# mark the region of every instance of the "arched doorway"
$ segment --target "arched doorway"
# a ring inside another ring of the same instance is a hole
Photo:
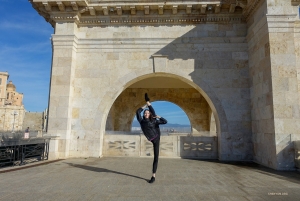
[[[151,155],[152,144],[148,142],[143,135],[131,135],[131,125],[133,117],[137,108],[141,107],[145,103],[144,98],[144,93],[148,93],[152,101],[162,100],[169,101],[176,104],[185,111],[190,120],[192,127],[191,133],[183,135],[174,135],[166,136],[161,140],[162,150],[161,156],[172,157],[205,158],[212,159],[216,159],[218,155],[217,152],[218,148],[217,133],[220,128],[219,124],[215,124],[216,131],[210,137],[210,133],[212,118],[217,120],[213,122],[218,122],[218,117],[216,117],[216,109],[207,100],[196,88],[180,79],[175,76],[151,76],[143,79],[139,78],[136,82],[132,83],[121,92],[110,108],[106,123],[106,129],[103,142],[103,156],[147,156]]]

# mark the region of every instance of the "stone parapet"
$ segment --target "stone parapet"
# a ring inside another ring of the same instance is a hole
[[[170,136],[160,136],[160,150],[159,157],[176,158],[187,158],[210,159],[218,159],[217,142],[217,137],[190,136],[176,135]],[[107,133],[104,137],[104,148],[103,155],[107,157],[115,156],[116,157],[123,157],[127,156],[134,157],[153,157],[153,144],[146,139],[144,135],[107,135]]]

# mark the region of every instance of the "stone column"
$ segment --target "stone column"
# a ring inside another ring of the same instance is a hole
[[[297,74],[299,63],[299,40],[297,33],[297,28],[299,21],[299,17],[297,13],[298,7],[291,6],[291,0],[282,0],[278,1],[272,0],[266,0],[256,6],[256,10],[248,20],[249,65],[251,81],[252,123],[254,151],[254,161],[272,168],[282,170],[293,169],[294,165],[292,141],[300,138],[299,90],[298,84],[300,79]]]
[[[76,45],[77,37],[75,36],[75,32],[77,28],[76,24],[71,22],[66,22],[64,23],[56,23],[55,33],[52,37],[53,47],[53,59],[51,81],[51,88],[49,104],[49,112],[48,133],[52,136],[59,136],[57,143],[56,143],[58,147],[54,147],[53,153],[56,152],[56,158],[65,158],[69,156],[70,137],[71,131],[72,105],[72,100],[74,89],[73,84],[75,67],[76,63]],[[50,156],[53,151],[50,149]]]
[[[296,140],[300,140],[300,129],[299,94],[299,74],[297,76],[297,71],[299,72],[299,24],[298,7],[292,6],[290,0],[284,0],[278,1],[272,0],[268,0],[267,7],[267,20],[269,36],[270,57],[273,99],[274,117],[274,122],[276,154],[276,163],[274,164],[276,168],[282,170],[294,168],[294,154],[292,141]]]

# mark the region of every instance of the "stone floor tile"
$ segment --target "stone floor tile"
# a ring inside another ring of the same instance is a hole
[[[123,158],[103,158],[71,159],[63,160],[39,166],[22,169],[14,168],[14,171],[4,172],[0,168],[0,200],[10,201],[11,200],[15,201],[19,200],[26,201],[54,201],[99,200],[103,201],[114,200],[149,200],[153,201],[178,200],[211,200],[215,201],[220,200],[256,201],[271,200],[297,200],[300,196],[300,176],[299,172],[282,172],[273,170],[256,165],[249,165],[227,164],[214,161],[208,161],[181,159],[174,159],[160,158],[156,181],[152,185],[147,182],[151,178],[152,158]],[[271,193],[282,193],[282,195],[274,195]]]

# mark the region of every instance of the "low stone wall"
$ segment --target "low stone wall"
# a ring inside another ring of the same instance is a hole
[[[160,145],[160,157],[168,157],[172,158],[177,157],[188,158],[211,159],[218,159],[217,142],[217,137],[195,136],[191,136],[174,135],[170,136],[161,136]],[[112,135],[106,134],[104,137],[104,145],[103,156],[117,156],[148,157],[153,157],[153,148],[152,143],[147,140],[143,135],[120,135],[122,134]]]
[[[26,111],[25,116],[23,123],[23,130],[24,130],[28,127],[30,127],[30,131],[41,131],[43,130],[43,126],[44,118],[43,120],[44,115],[43,112],[27,112]]]

